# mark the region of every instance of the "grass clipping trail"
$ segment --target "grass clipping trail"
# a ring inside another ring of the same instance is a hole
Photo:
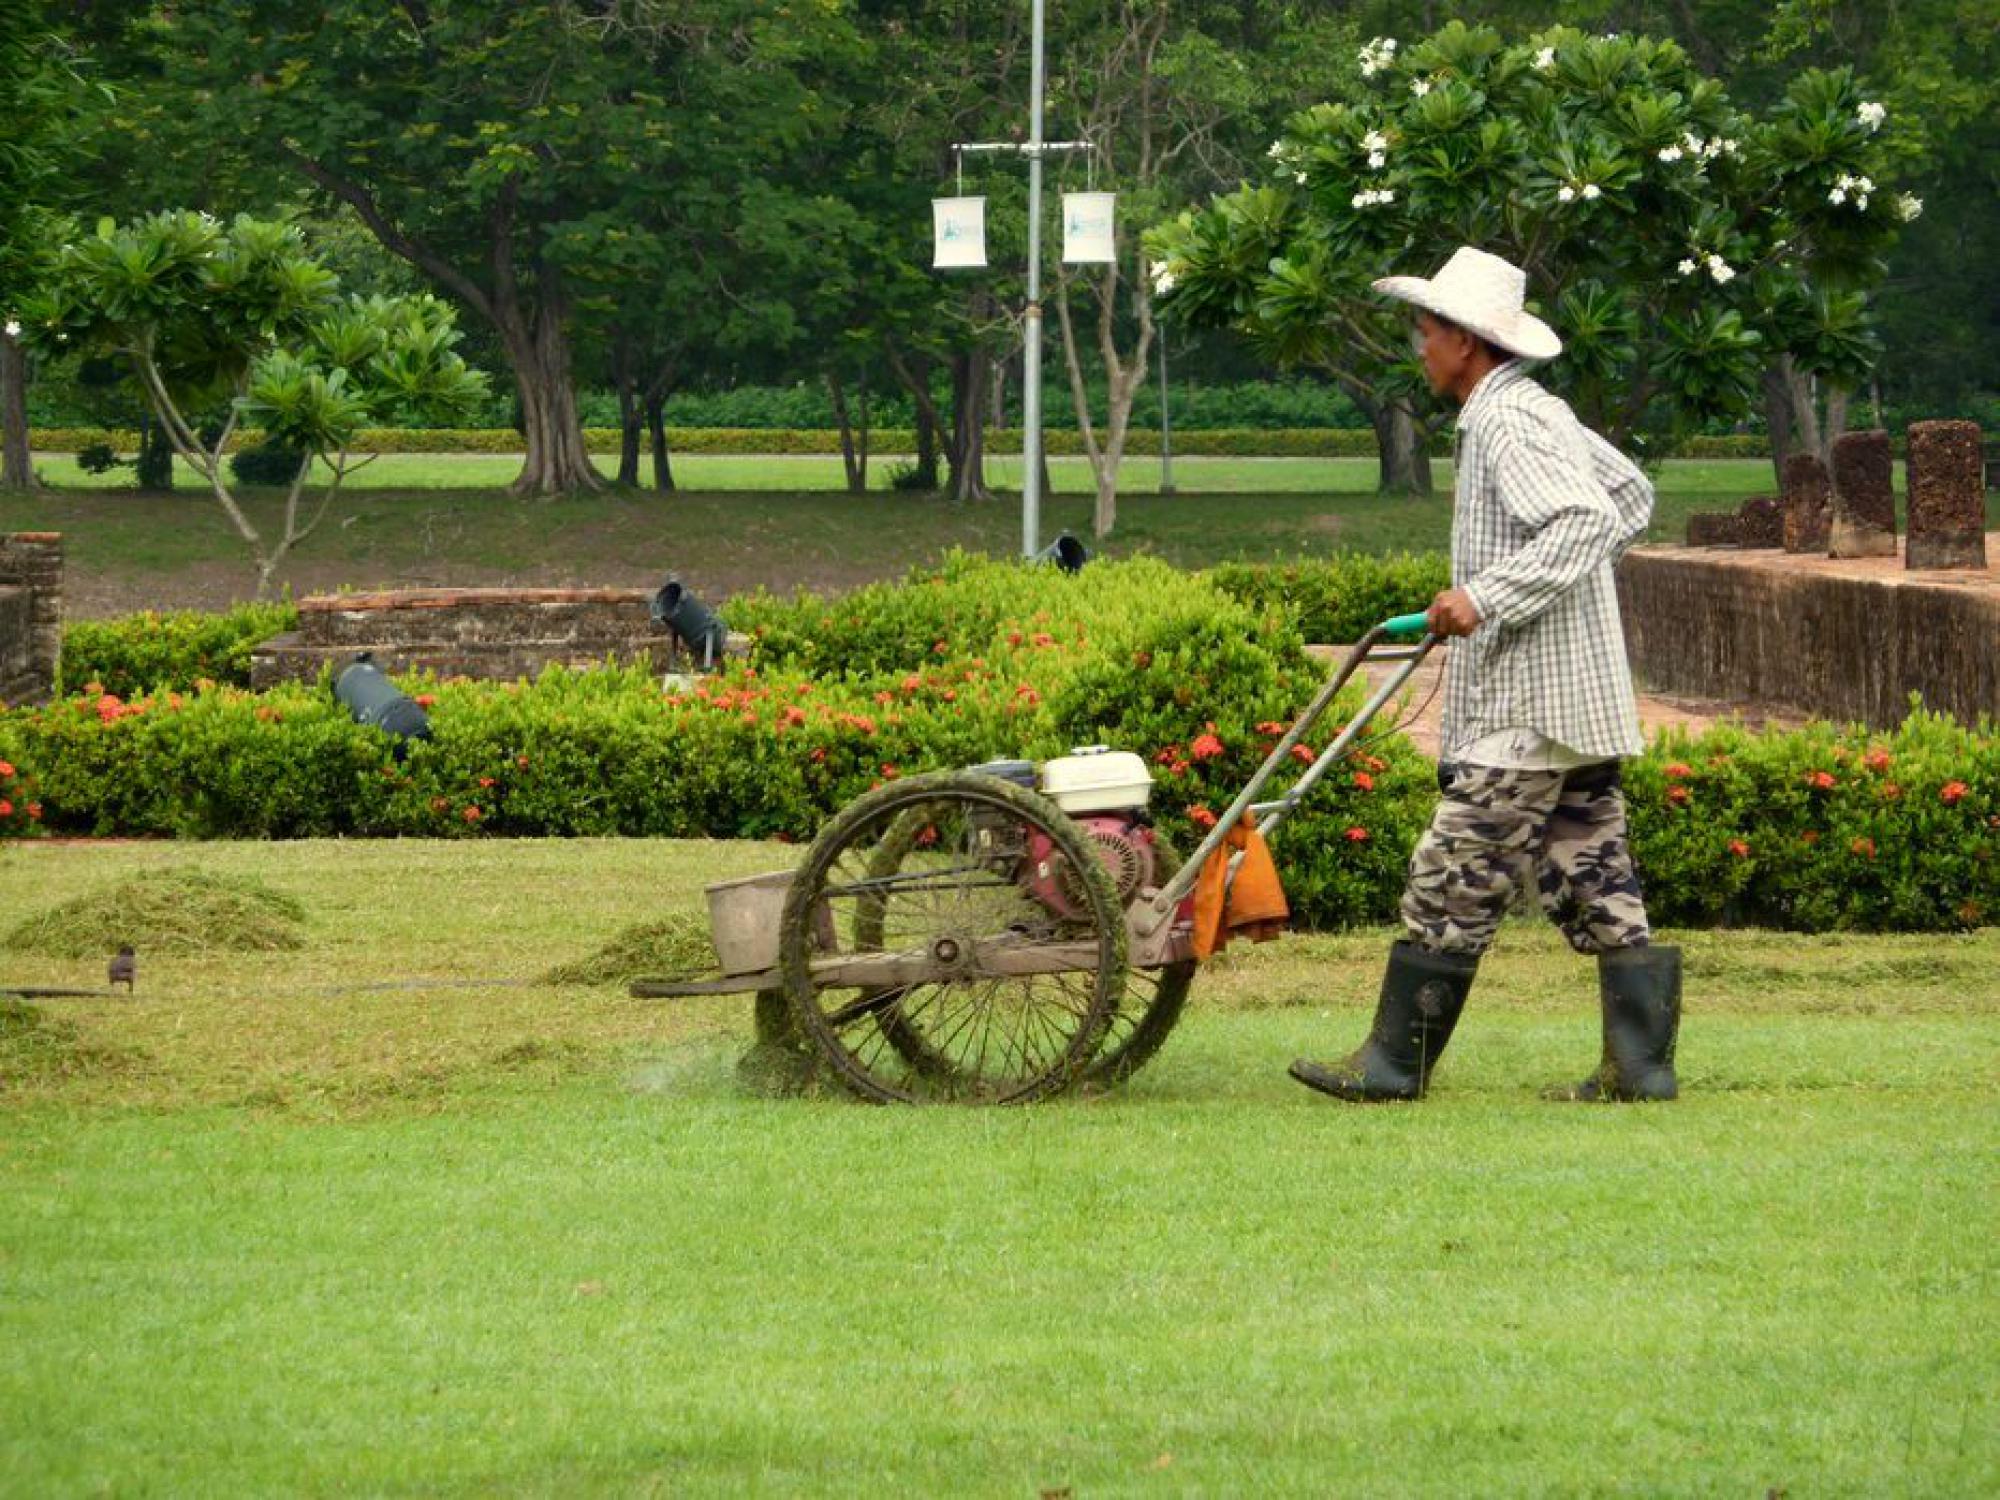
[[[542,982],[557,985],[589,985],[623,983],[644,979],[687,981],[712,976],[718,966],[705,913],[674,913],[661,921],[627,926],[594,954],[547,970]]]
[[[77,898],[15,925],[0,944],[9,950],[65,959],[101,957],[128,943],[144,954],[192,954],[218,950],[244,952],[290,950],[305,946],[301,929],[306,915],[303,904],[253,879],[213,875],[194,868],[178,867],[138,875],[110,887]]]

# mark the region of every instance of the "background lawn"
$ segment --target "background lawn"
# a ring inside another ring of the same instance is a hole
[[[419,584],[588,584],[651,587],[676,570],[699,592],[718,598],[757,587],[844,589],[932,562],[952,546],[1008,556],[1020,547],[1020,507],[1016,493],[977,506],[891,493],[854,497],[835,489],[838,459],[691,457],[680,462],[686,490],[665,496],[645,491],[517,502],[501,491],[516,466],[510,457],[386,456],[335,502],[320,530],[295,552],[280,578],[295,593]],[[1374,553],[1445,548],[1451,523],[1448,492],[1425,501],[1376,496],[1372,460],[1214,458],[1176,464],[1182,492],[1169,498],[1146,492],[1158,464],[1132,460],[1136,486],[1124,499],[1107,555],[1149,552],[1191,569],[1234,558],[1269,560],[1348,549]],[[0,493],[0,530],[51,529],[66,534],[71,616],[110,616],[145,607],[219,607],[250,594],[255,579],[248,555],[211,498],[190,484],[172,499],[141,498],[133,492],[55,488],[38,494]],[[1733,508],[1746,495],[1770,490],[1770,465],[1753,460],[1671,461],[1662,472],[1653,540],[1680,540],[1690,511]],[[1091,506],[1080,461],[1056,461],[1057,493],[1045,500],[1041,533],[1090,535]],[[249,499],[251,514],[267,532],[277,527],[282,496],[266,492]],[[43,466],[53,481],[71,477],[52,459]],[[1012,477],[1003,459],[992,468],[997,483]],[[1991,498],[1992,525],[2000,528],[2000,493]],[[1438,464],[1437,482],[1449,486],[1450,465]]]
[[[8,1011],[0,1048],[0,1492],[1189,1494],[1488,1493],[1975,1494],[2000,1481],[1994,1269],[2000,930],[1955,939],[1691,933],[1682,1104],[1624,1111],[1543,1105],[1533,1091],[1588,1064],[1596,1041],[1590,971],[1534,926],[1505,933],[1427,1106],[1357,1111],[1309,1096],[1282,1076],[1292,1054],[1344,1050],[1364,1029],[1386,933],[1296,937],[1218,961],[1163,1058],[1120,1095],[1019,1111],[893,1110],[746,1095],[733,1076],[749,1028],[745,997],[663,1004],[533,982],[633,922],[696,903],[701,882],[788,862],[798,851],[752,844],[478,842],[248,845],[16,845],[0,850],[0,914],[11,920],[139,870],[177,863],[257,876],[307,903],[309,946],[293,954],[142,958],[138,996]],[[0,983],[96,983],[100,965],[0,952]]]

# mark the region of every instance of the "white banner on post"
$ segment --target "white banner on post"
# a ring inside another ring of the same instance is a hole
[[[984,235],[984,197],[975,196],[934,199],[934,268],[983,267],[987,265]]]
[[[1116,260],[1114,236],[1114,193],[1078,192],[1063,194],[1063,244],[1062,259],[1064,263],[1110,263]]]

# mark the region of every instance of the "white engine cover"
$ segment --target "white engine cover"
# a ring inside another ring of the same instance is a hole
[[[1112,750],[1102,745],[1074,748],[1070,755],[1045,762],[1040,769],[1041,790],[1067,813],[1078,814],[1134,810],[1147,806],[1153,781],[1145,761],[1137,754]]]

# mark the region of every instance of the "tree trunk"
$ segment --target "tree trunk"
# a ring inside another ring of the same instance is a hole
[[[141,419],[139,448],[135,469],[138,488],[142,493],[157,494],[171,493],[174,488],[174,471],[175,453],[168,435],[159,422],[149,412]]]
[[[867,396],[865,384],[861,389],[859,397],[861,428],[858,445],[843,381],[836,372],[828,372],[826,376],[830,399],[838,424],[847,491],[854,493],[865,492],[867,485]]]
[[[984,474],[985,409],[984,402],[986,375],[991,366],[984,352],[976,349],[957,352],[951,362],[953,393],[953,433],[948,453],[950,498],[958,502],[992,499]]]
[[[646,422],[650,436],[654,487],[659,492],[673,492],[678,488],[672,471],[664,418],[664,407],[668,392],[662,392],[657,395],[649,395],[645,403]]]
[[[566,323],[567,300],[556,287],[546,286],[530,317],[510,307],[499,321],[499,330],[514,373],[521,404],[526,450],[523,468],[509,488],[515,496],[562,494],[601,489],[605,483],[590,462],[579,417]]]
[[[619,406],[620,422],[620,453],[616,484],[625,488],[638,487],[643,417],[628,349],[622,336],[614,343],[613,374]]]
[[[1380,403],[1350,386],[1347,391],[1368,418],[1375,435],[1378,451],[1378,493],[1428,497],[1432,492],[1432,476],[1427,434],[1415,421],[1408,408],[1400,403]]]
[[[0,332],[0,488],[27,489],[36,485],[30,448],[26,400],[28,374],[25,353],[17,339]]]
[[[1764,369],[1762,380],[1764,407],[1774,473],[1774,488],[1782,492],[1784,465],[1792,450],[1792,397],[1786,363],[1782,361]]]
[[[916,472],[913,478],[917,487],[934,492],[939,486],[938,466],[939,460],[937,424],[934,413],[928,405],[919,405],[916,411]]]

